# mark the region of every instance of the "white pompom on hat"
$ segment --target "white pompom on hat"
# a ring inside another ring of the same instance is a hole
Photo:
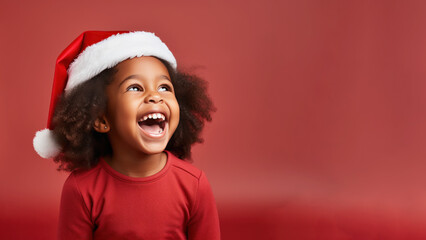
[[[51,131],[54,127],[52,124],[52,119],[59,96],[63,93],[69,91],[78,85],[89,80],[104,70],[115,66],[122,61],[136,57],[147,56],[154,56],[169,62],[175,70],[177,66],[176,60],[168,48],[154,33],[139,31],[132,32],[126,31],[86,31],[79,36],[61,53],[57,59],[56,64],[48,118],[47,128],[37,132],[33,140],[33,145],[36,152],[43,158],[52,158],[58,155],[61,151],[61,147],[55,140]]]

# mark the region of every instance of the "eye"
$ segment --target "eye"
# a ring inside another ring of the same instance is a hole
[[[172,89],[172,87],[167,85],[161,85],[158,89],[158,91],[163,92],[167,91],[171,91]]]
[[[133,86],[129,86],[126,90],[127,91],[142,91],[142,88],[141,87],[136,85],[131,85]]]

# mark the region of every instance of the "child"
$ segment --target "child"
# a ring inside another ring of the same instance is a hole
[[[34,142],[34,148],[43,158],[52,158],[59,163],[59,169],[72,172],[64,184],[60,208],[58,239],[220,239],[218,215],[210,186],[204,173],[182,159],[190,158],[191,144],[202,141],[200,134],[205,121],[211,121],[211,113],[215,109],[207,94],[205,82],[195,76],[178,72],[175,58],[164,43],[152,33],[142,32],[112,32],[90,31],[83,33],[64,50],[57,60],[47,129],[37,132]]]

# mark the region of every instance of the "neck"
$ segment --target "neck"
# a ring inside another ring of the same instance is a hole
[[[105,160],[112,168],[121,173],[127,176],[134,177],[146,177],[151,176],[157,173],[162,170],[165,165],[167,161],[167,153],[163,152],[152,154],[147,154],[143,153],[137,154],[122,153],[118,152],[114,152],[114,154],[110,157],[106,157]]]

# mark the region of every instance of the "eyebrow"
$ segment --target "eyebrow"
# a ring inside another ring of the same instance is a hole
[[[119,86],[120,86],[125,82],[128,80],[133,79],[142,79],[144,78],[140,75],[130,75],[128,76],[120,82]],[[165,75],[161,75],[157,78],[159,78],[165,79],[171,82],[171,80]]]

